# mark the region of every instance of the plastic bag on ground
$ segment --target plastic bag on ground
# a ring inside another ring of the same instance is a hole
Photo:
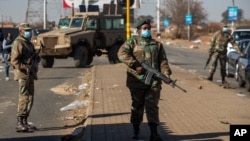
[[[61,108],[60,111],[64,111],[71,110],[75,109],[82,108],[86,107],[88,105],[88,101],[79,101],[77,100],[69,104],[64,107]]]

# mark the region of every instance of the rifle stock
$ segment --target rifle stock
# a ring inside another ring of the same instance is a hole
[[[147,74],[148,73],[146,77],[145,84],[150,84],[152,77],[154,76],[160,79],[167,84],[173,87],[173,88],[176,87],[180,89],[181,90],[186,93],[187,91],[176,84],[176,81],[178,80],[173,80],[170,78],[161,73],[155,69],[151,68],[148,64],[144,63],[141,63],[142,67],[146,70],[147,70]]]

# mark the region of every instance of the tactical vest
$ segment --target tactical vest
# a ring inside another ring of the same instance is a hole
[[[22,40],[18,39],[18,40],[22,45],[23,46],[22,51],[22,55],[20,59],[20,61],[24,64],[30,65],[32,56],[35,54],[35,50],[33,44],[30,42],[25,42]]]

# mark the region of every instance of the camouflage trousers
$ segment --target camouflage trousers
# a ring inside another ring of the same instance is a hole
[[[148,122],[153,123],[159,124],[159,110],[158,106],[160,95],[160,88],[149,88],[143,89],[129,88],[131,95],[132,100],[131,115],[130,121],[134,124],[140,124],[143,120],[144,107],[145,107],[146,113],[146,115]]]
[[[212,55],[212,63],[209,70],[210,73],[215,73],[217,67],[217,63],[219,60],[220,64],[220,68],[221,76],[224,77],[226,76],[226,64],[227,58],[226,54],[222,53],[224,54],[216,52]]]
[[[30,81],[28,85],[27,84],[27,80],[23,79],[20,79],[18,80],[19,84],[19,98],[18,103],[17,116],[29,116],[31,109],[33,105],[34,93],[34,79],[30,79]]]

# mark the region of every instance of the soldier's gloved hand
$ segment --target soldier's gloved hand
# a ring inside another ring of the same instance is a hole
[[[136,70],[137,74],[141,74],[145,71],[144,70],[141,66],[137,66],[139,67],[136,67]]]

